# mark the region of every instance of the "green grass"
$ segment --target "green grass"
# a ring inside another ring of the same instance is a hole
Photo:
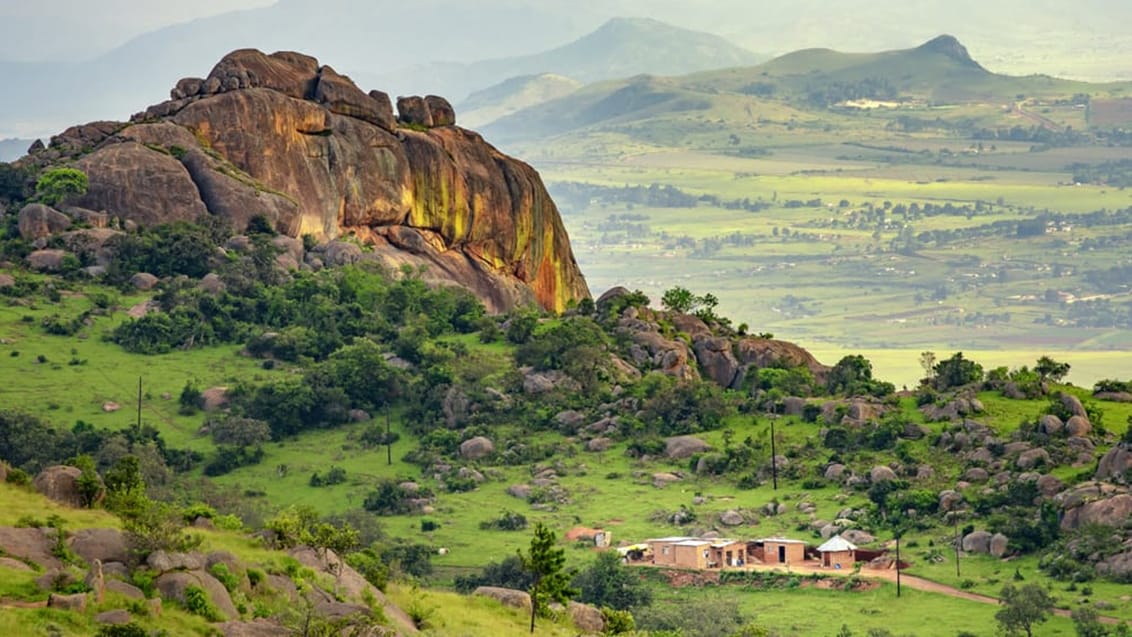
[[[0,407],[17,408],[65,427],[81,420],[99,427],[122,428],[135,422],[137,415],[138,380],[142,381],[142,421],[158,427],[170,446],[199,448],[203,442],[196,434],[204,419],[200,413],[186,417],[178,413],[177,398],[188,381],[202,388],[229,385],[241,379],[260,380],[282,373],[263,370],[257,361],[239,355],[239,346],[224,346],[150,356],[132,355],[104,338],[125,319],[128,307],[147,299],[141,296],[122,297],[110,316],[93,316],[91,325],[82,329],[76,337],[48,336],[40,326],[44,318],[55,315],[71,319],[94,306],[85,293],[90,289],[81,288],[75,293],[66,293],[58,303],[41,296],[33,299],[30,305],[21,304],[22,299],[0,307],[0,375],[6,380],[0,391]],[[105,412],[102,406],[110,401],[118,404],[121,411]]]

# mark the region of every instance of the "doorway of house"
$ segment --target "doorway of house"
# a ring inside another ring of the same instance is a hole
[[[786,563],[786,550],[785,546],[778,546],[778,563]]]

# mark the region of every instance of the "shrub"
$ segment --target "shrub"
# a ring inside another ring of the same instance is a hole
[[[149,633],[144,628],[135,622],[131,622],[126,624],[114,625],[109,624],[100,626],[95,637],[148,637]]]
[[[210,574],[214,576],[225,588],[229,593],[233,593],[239,588],[240,578],[237,574],[233,573],[226,564],[218,562],[214,564],[208,569]]]
[[[211,622],[216,622],[225,620],[223,616],[212,602],[205,591],[201,587],[193,585],[188,585],[184,592],[186,610],[191,613],[202,617]]]
[[[522,530],[527,528],[528,522],[525,516],[516,512],[508,511],[504,511],[496,518],[491,520],[481,521],[479,525],[482,530],[490,530],[513,531]]]

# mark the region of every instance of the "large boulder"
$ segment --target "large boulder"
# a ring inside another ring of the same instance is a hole
[[[1052,461],[1050,455],[1045,449],[1038,448],[1036,449],[1030,449],[1020,454],[1016,460],[1016,464],[1019,469],[1028,470],[1040,467],[1047,467],[1051,465]]]
[[[388,97],[383,101],[363,92],[347,77],[337,74],[330,66],[324,66],[320,69],[313,99],[326,106],[333,113],[353,117],[391,131],[395,129],[395,121]]]
[[[1074,529],[1089,525],[1100,525],[1116,527],[1123,527],[1132,516],[1132,494],[1123,493],[1118,495],[1085,503],[1067,510],[1062,518],[1061,527],[1065,529]]]
[[[398,118],[405,124],[430,128],[434,125],[430,109],[425,99],[419,96],[404,96],[397,98],[397,105]]]
[[[161,549],[150,553],[146,560],[147,565],[156,572],[161,573],[178,570],[199,570],[204,569],[206,565],[205,556],[198,552],[168,552]]]
[[[481,436],[477,436],[461,443],[459,449],[460,457],[469,460],[477,460],[488,456],[495,452],[495,448],[493,442],[488,438]]]
[[[486,597],[497,600],[504,605],[524,610],[529,613],[531,608],[531,600],[528,592],[499,587],[487,586],[482,586],[475,589],[473,595]]]
[[[186,601],[186,591],[191,585],[203,589],[212,603],[223,616],[228,619],[239,619],[239,613],[232,601],[228,592],[222,584],[212,576],[203,570],[193,571],[175,571],[163,573],[155,581],[155,585],[164,600],[177,602],[184,605]]]
[[[894,481],[897,480],[897,475],[891,468],[883,465],[874,466],[870,471],[869,476],[871,483],[875,484]]]
[[[567,606],[567,611],[572,621],[577,628],[587,634],[601,634],[605,629],[605,623],[604,616],[601,610],[591,605],[570,601]]]
[[[114,562],[126,563],[130,560],[131,554],[124,534],[117,529],[101,528],[88,528],[75,531],[68,541],[71,550],[89,564],[97,560],[103,563]]]
[[[725,338],[702,338],[693,345],[695,354],[705,376],[724,388],[732,387],[737,378],[740,366],[738,361],[732,353],[730,340]]]
[[[1109,450],[1099,461],[1094,479],[1100,481],[1107,481],[1125,484],[1132,481],[1132,446],[1125,444],[1120,444]]]
[[[53,550],[56,531],[51,529],[6,527],[0,527],[0,550],[4,555],[38,565],[43,568],[48,570],[61,567],[62,563],[55,555]]]
[[[1006,536],[1000,533],[996,533],[991,538],[988,550],[990,555],[1001,558],[1005,556],[1008,550],[1009,540]]]
[[[34,270],[42,272],[57,272],[63,269],[65,262],[65,258],[70,254],[64,250],[56,249],[44,249],[32,251],[26,258],[29,267]]]
[[[452,125],[456,117],[446,100],[432,96],[398,104],[402,121],[419,126],[396,127],[387,94],[361,91],[351,80],[311,57],[287,51],[270,55],[248,48],[225,55],[205,78],[185,78],[170,93],[172,99],[136,115],[130,123],[102,122],[73,127],[52,140],[52,146],[25,159],[30,168],[40,169],[77,155],[74,165],[89,176],[88,191],[73,204],[124,223],[147,226],[211,215],[242,231],[253,216],[264,215],[280,233],[296,239],[308,234],[323,243],[349,236],[366,247],[365,256],[396,272],[404,265],[423,272],[425,282],[468,288],[494,313],[531,303],[558,312],[589,295],[556,207],[534,168],[501,153],[477,134]],[[286,259],[287,267],[303,263]],[[309,262],[329,263],[318,256]]]
[[[1088,414],[1079,398],[1071,394],[1065,393],[1060,393],[1059,399],[1064,409],[1072,416],[1077,416],[1088,419]]]
[[[961,542],[962,550],[969,553],[988,554],[990,553],[993,535],[986,531],[976,530],[963,537]]]
[[[677,460],[688,458],[697,453],[700,453],[711,449],[710,445],[700,439],[693,436],[679,436],[669,438],[665,440],[665,454],[668,458]]]
[[[431,116],[432,126],[436,127],[445,126],[453,126],[456,122],[456,117],[454,109],[447,99],[436,95],[427,95],[424,99],[426,105]]]
[[[720,523],[726,526],[737,526],[742,525],[745,521],[743,515],[734,509],[730,509],[720,514],[719,517]]]
[[[71,219],[66,215],[48,206],[37,203],[24,205],[18,215],[18,227],[21,238],[28,241],[49,237],[67,230],[72,224]]]
[[[1088,418],[1083,416],[1073,415],[1065,424],[1065,430],[1069,436],[1083,437],[1088,435],[1092,430],[1092,425]]]
[[[61,465],[57,465],[46,468],[35,477],[33,483],[37,491],[52,500],[73,507],[78,508],[83,506],[83,502],[79,487],[79,479],[83,472],[76,467]]]

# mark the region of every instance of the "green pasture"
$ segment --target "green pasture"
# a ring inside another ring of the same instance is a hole
[[[77,292],[65,292],[58,302],[38,297],[30,306],[17,303],[0,306],[0,376],[5,380],[0,389],[0,407],[17,409],[42,417],[60,426],[72,426],[78,419],[99,427],[122,428],[137,421],[138,380],[142,380],[142,421],[157,426],[171,446],[197,448],[196,433],[203,421],[202,415],[180,416],[177,400],[187,381],[201,389],[232,384],[242,379],[260,381],[280,372],[263,371],[258,361],[240,356],[238,346],[221,346],[149,356],[131,355],[105,337],[126,318],[126,310],[148,298],[140,295],[119,298],[115,307],[106,315],[94,315],[75,337],[47,335],[42,326],[43,319],[54,315],[70,320],[94,306],[82,287]],[[102,406],[113,401],[121,410],[108,412]],[[110,288],[97,288],[102,293]]]

